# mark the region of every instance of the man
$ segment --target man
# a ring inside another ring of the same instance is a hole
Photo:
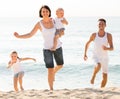
[[[87,58],[87,52],[89,45],[93,40],[94,44],[94,47],[93,58],[96,64],[96,66],[95,66],[91,80],[91,84],[94,84],[94,82],[96,75],[102,67],[102,72],[103,72],[102,74],[103,76],[101,84],[101,89],[103,86],[104,88],[107,82],[108,66],[108,56],[107,51],[112,51],[113,49],[112,35],[109,33],[105,32],[106,22],[106,20],[104,19],[99,19],[98,22],[99,22],[98,25],[98,29],[99,27],[98,33],[93,33],[90,37],[90,38],[86,44],[85,46],[84,59],[85,60],[87,60],[88,56]]]

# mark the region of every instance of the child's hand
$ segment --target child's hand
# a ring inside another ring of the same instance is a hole
[[[36,59],[32,58],[34,59],[32,60],[36,62]]]
[[[8,63],[7,69],[8,68],[10,68],[13,64],[10,60]]]
[[[64,17],[63,20],[61,20],[62,23],[66,25],[68,25],[68,22]]]

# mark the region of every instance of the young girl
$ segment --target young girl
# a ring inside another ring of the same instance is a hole
[[[11,54],[11,59],[8,64],[8,67],[6,68],[8,68],[12,67],[14,72],[14,87],[15,91],[18,91],[18,83],[19,81],[20,89],[23,90],[24,90],[22,84],[22,79],[24,75],[24,72],[21,66],[20,62],[26,60],[31,60],[36,61],[36,59],[32,58],[27,58],[29,57],[23,58],[19,58],[17,52],[15,51],[14,50]]]

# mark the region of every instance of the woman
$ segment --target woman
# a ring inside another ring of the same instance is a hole
[[[63,67],[64,62],[63,60],[63,56],[61,44],[62,44],[58,38],[57,45],[57,49],[54,51],[49,50],[53,47],[55,32],[56,30],[54,21],[51,17],[51,12],[50,8],[46,5],[45,5],[41,7],[39,13],[39,15],[42,19],[38,22],[36,24],[30,33],[24,34],[25,35],[20,35],[16,32],[15,31],[14,36],[18,38],[22,38],[24,39],[32,37],[38,30],[40,30],[43,36],[44,40],[44,47],[43,52],[44,56],[44,60],[46,67],[48,70],[48,81],[50,89],[51,90],[53,90],[53,86],[54,78],[56,72]],[[54,69],[54,62],[53,60],[55,59],[57,65]]]

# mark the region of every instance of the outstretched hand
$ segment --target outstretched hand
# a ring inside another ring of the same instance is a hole
[[[14,36],[17,37],[19,37],[19,34],[16,32],[14,32]]]
[[[32,60],[36,62],[36,59],[32,58],[34,59]]]

